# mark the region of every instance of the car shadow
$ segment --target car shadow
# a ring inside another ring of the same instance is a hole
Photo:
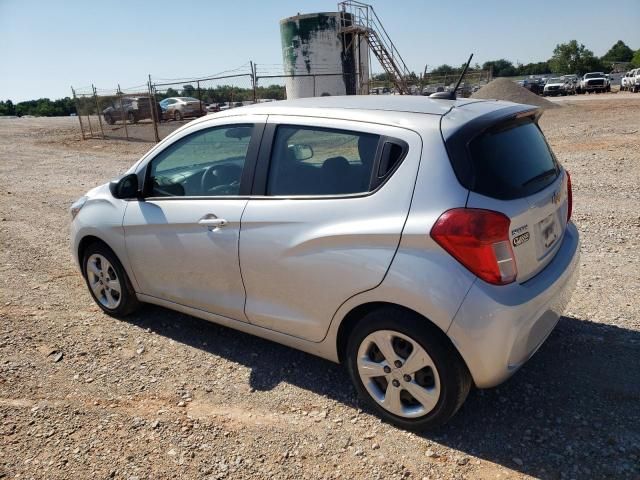
[[[531,360],[511,379],[497,388],[472,391],[463,407],[447,425],[435,431],[420,433],[422,437],[487,461],[539,478],[640,478],[640,331],[563,316],[554,332]],[[171,339],[246,366],[251,370],[249,384],[256,390],[268,391],[285,382],[357,408],[366,408],[359,401],[344,369],[333,363],[275,343],[189,316],[155,306],[149,306],[127,320],[131,323]],[[304,374],[296,367],[304,364]]]

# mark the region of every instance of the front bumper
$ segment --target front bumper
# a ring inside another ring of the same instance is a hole
[[[574,224],[570,223],[567,228],[560,249],[550,264],[535,277],[522,284],[515,283],[505,286],[497,286],[476,280],[459,309],[447,333],[462,356],[478,388],[486,388],[496,386],[507,379],[535,353],[554,328],[567,305],[577,280],[579,256],[579,234]]]

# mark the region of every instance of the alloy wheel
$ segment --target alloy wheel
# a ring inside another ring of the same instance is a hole
[[[87,260],[86,269],[89,285],[96,299],[105,307],[112,310],[119,306],[122,296],[122,285],[114,268],[108,260],[102,255],[96,253],[91,255]]]
[[[435,364],[424,348],[416,341],[404,334],[391,330],[378,330],[368,335],[360,344],[357,357],[357,370],[363,385],[371,396],[378,404],[391,413],[400,417],[413,418],[425,415],[434,409],[440,397],[441,386],[438,372]]]

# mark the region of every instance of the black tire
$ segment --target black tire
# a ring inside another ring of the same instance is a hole
[[[110,248],[102,243],[96,242],[89,245],[85,250],[82,261],[82,271],[88,289],[96,304],[106,313],[111,316],[118,318],[124,317],[139,309],[141,305],[135,294],[135,292],[127,275],[120,261]],[[96,296],[90,284],[88,269],[88,265],[89,259],[94,255],[99,255],[105,258],[111,265],[121,286],[118,305],[113,308],[109,308],[100,301]]]
[[[127,116],[129,122],[133,124],[133,123],[137,123],[137,118],[134,112],[130,111]]]
[[[384,420],[406,430],[419,431],[435,428],[444,424],[455,414],[465,401],[472,385],[472,379],[464,362],[444,333],[421,316],[409,311],[390,306],[380,308],[367,314],[357,323],[349,337],[344,357],[344,362],[353,383],[361,399],[380,417]],[[380,330],[391,330],[401,333],[419,344],[433,360],[440,380],[440,394],[436,404],[428,413],[419,417],[407,418],[391,413],[374,400],[365,387],[358,372],[357,359],[360,346],[370,334]]]
[[[180,111],[178,110],[177,109],[174,113],[174,120],[176,121],[180,121],[184,118],[183,117]]]
[[[113,125],[115,122],[113,118],[110,114],[108,114],[104,116],[106,123],[110,125]]]

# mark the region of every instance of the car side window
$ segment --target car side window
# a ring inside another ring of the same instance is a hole
[[[277,128],[271,156],[267,185],[267,195],[276,196],[317,195],[337,195],[369,192],[373,167],[380,136],[371,134],[314,127],[281,125]]]
[[[155,197],[194,196],[233,196],[239,194],[241,178],[253,130],[253,125],[235,125],[231,126],[216,127],[196,132],[173,143],[153,158],[148,167],[148,195]]]

